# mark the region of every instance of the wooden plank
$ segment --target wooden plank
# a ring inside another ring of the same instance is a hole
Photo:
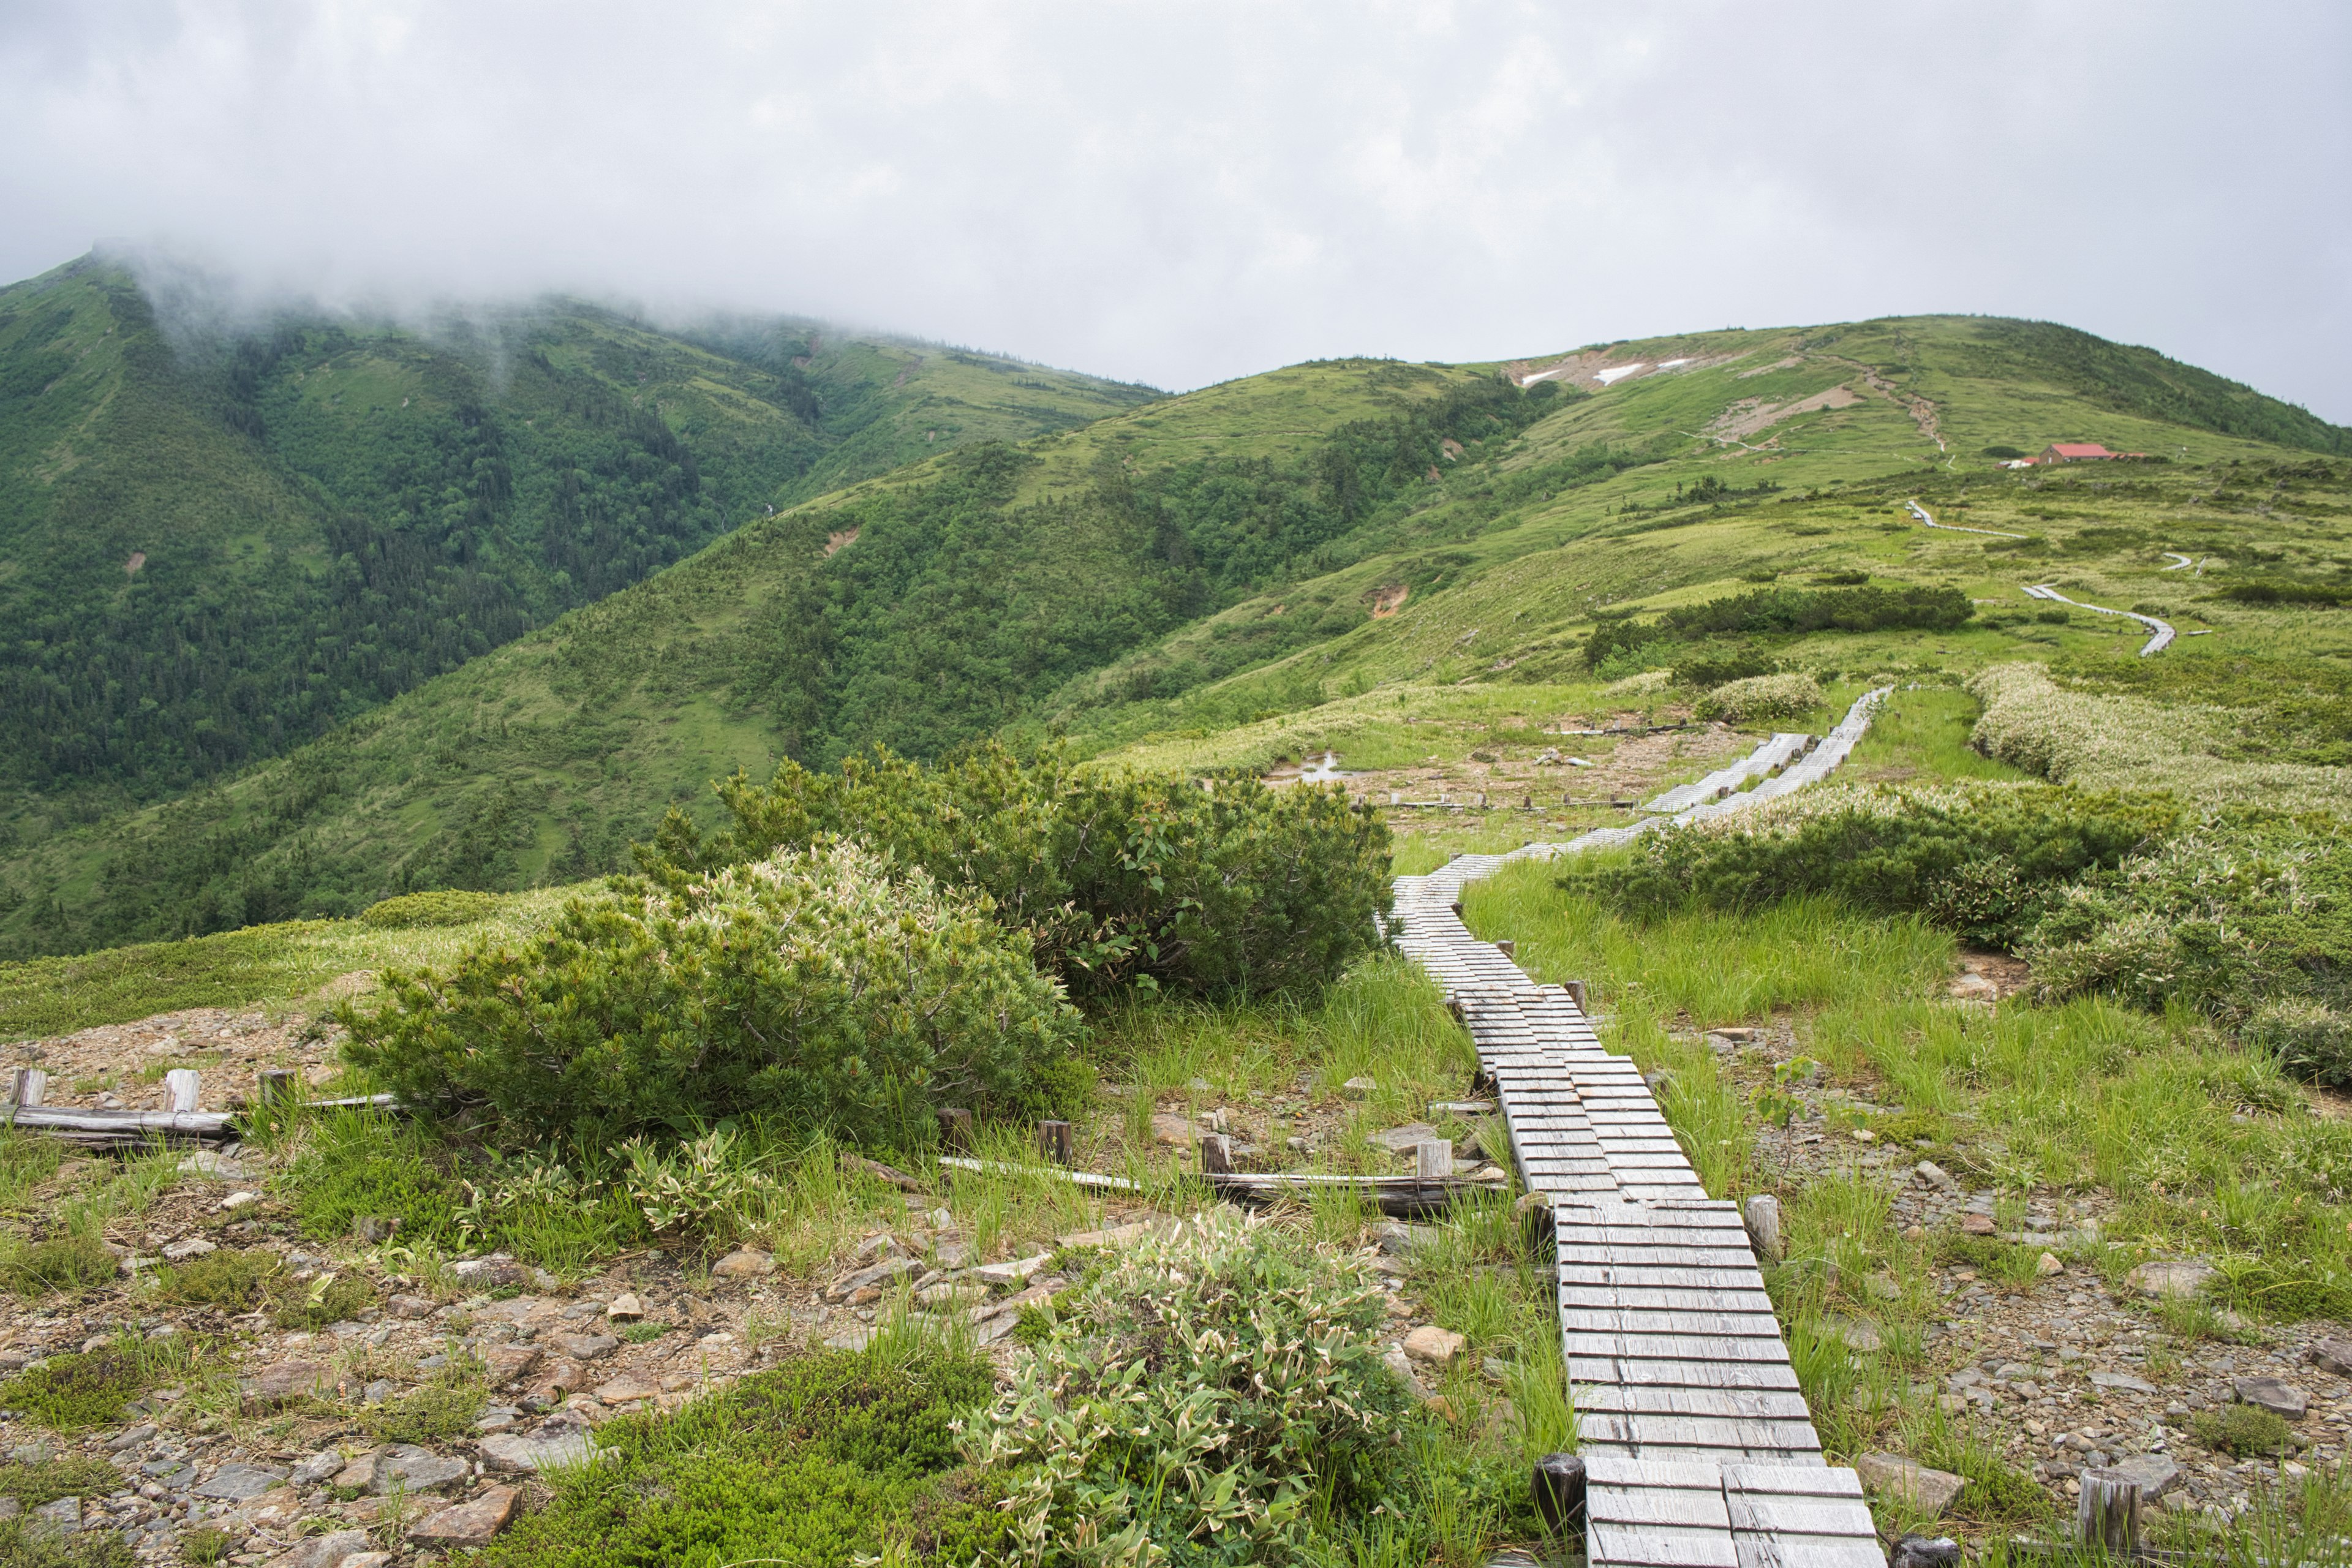
[[[1627,1414],[1677,1415],[1717,1418],[1735,1416],[1766,1420],[1809,1421],[1809,1411],[1801,1392],[1746,1390],[1705,1390],[1622,1384],[1584,1385],[1576,1392],[1579,1414]]]
[[[1709,1290],[1762,1289],[1760,1274],[1752,1265],[1739,1268],[1706,1268],[1679,1266],[1646,1268],[1632,1265],[1563,1263],[1559,1270],[1563,1284],[1610,1285],[1629,1288],[1676,1289]]]
[[[1740,1568],[1737,1548],[1727,1531],[1719,1535],[1670,1535],[1653,1530],[1612,1524],[1594,1524],[1588,1526],[1587,1545],[1591,1568]]]
[[[1806,1452],[1819,1457],[1819,1438],[1807,1420],[1606,1412],[1583,1412],[1580,1400],[1580,1442],[1588,1455],[1611,1444],[1651,1455],[1667,1448],[1726,1459],[1769,1458],[1780,1462]]]
[[[1793,1390],[1801,1387],[1793,1372],[1786,1363],[1693,1362],[1681,1360],[1653,1360],[1626,1356],[1588,1358],[1570,1355],[1566,1369],[1571,1384],[1604,1383],[1680,1386],[1688,1388],[1768,1389]]]
[[[1865,1497],[1857,1472],[1848,1467],[1828,1468],[1818,1466],[1778,1466],[1751,1464],[1726,1467],[1723,1479],[1727,1489],[1773,1495],[1843,1499],[1860,1501]]]
[[[1726,1490],[1734,1530],[1799,1535],[1832,1537],[1855,1534],[1856,1515],[1867,1531],[1871,1516],[1865,1504],[1856,1500],[1811,1498],[1801,1499]]]
[[[1787,1364],[1789,1358],[1779,1339],[1712,1335],[1636,1334],[1615,1331],[1570,1331],[1563,1336],[1568,1354],[1585,1357],[1630,1356],[1654,1360],[1674,1359],[1733,1363],[1766,1362]]]
[[[1588,1514],[1592,1522],[1677,1527],[1688,1530],[1729,1530],[1730,1520],[1719,1479],[1710,1476],[1713,1484],[1703,1486],[1597,1486],[1591,1484],[1588,1467]]]
[[[1561,1310],[1561,1323],[1564,1331],[1724,1335],[1761,1338],[1779,1342],[1781,1337],[1778,1319],[1769,1312],[1724,1312],[1706,1310],[1653,1310],[1622,1308],[1593,1309],[1578,1308]]]

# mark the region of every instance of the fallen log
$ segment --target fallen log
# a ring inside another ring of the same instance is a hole
[[[1390,1217],[1412,1217],[1443,1212],[1460,1198],[1507,1192],[1509,1178],[1498,1170],[1489,1176],[1360,1176],[1301,1173],[1212,1173],[1203,1177],[1220,1197],[1253,1205],[1307,1198],[1318,1191],[1347,1190],[1356,1192]]]
[[[171,1143],[222,1142],[235,1136],[229,1113],[190,1110],[152,1111],[57,1109],[40,1106],[9,1107],[8,1122],[20,1130],[38,1131],[86,1147],[110,1149],[138,1148],[157,1142]]]

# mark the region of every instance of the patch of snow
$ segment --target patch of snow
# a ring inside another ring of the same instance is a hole
[[[1679,358],[1662,362],[1656,367],[1661,370],[1669,370],[1693,363],[1689,358]]]
[[[1645,362],[1638,362],[1633,364],[1608,369],[1597,373],[1594,379],[1603,385],[1612,384],[1617,381],[1632,375],[1648,367]]]

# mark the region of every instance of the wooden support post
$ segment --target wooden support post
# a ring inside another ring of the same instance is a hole
[[[1462,901],[1456,900],[1449,904],[1449,910],[1457,920],[1463,916],[1464,907]]]
[[[1453,1174],[1453,1145],[1450,1140],[1425,1140],[1414,1144],[1417,1177],[1423,1181],[1444,1180]]]
[[[1487,808],[1489,804],[1488,792],[1482,791],[1478,793],[1477,802],[1478,807],[1483,810]]]
[[[1506,939],[1498,941],[1494,944],[1504,958],[1508,959],[1515,958],[1516,945],[1513,940]]]
[[[1056,1164],[1066,1166],[1072,1163],[1072,1124],[1067,1121],[1048,1121],[1037,1122],[1037,1140],[1041,1154]]]
[[[1211,1132],[1201,1136],[1199,1140],[1200,1166],[1203,1174],[1227,1174],[1233,1172],[1230,1137],[1226,1134]]]
[[[1568,993],[1570,1001],[1580,1013],[1589,1015],[1586,981],[1579,980],[1570,980],[1562,983],[1563,989]]]
[[[47,1076],[45,1070],[36,1068],[18,1068],[13,1075],[11,1098],[19,1108],[38,1107],[44,1103]]]
[[[1903,1536],[1895,1544],[1890,1568],[1962,1568],[1964,1558],[1962,1549],[1958,1542],[1949,1537],[1926,1537],[1915,1533]]]
[[[2140,1484],[2120,1470],[2085,1469],[2080,1476],[2077,1524],[2080,1542],[2100,1548],[2110,1554],[2128,1556],[2137,1552],[2138,1545]]]
[[[1393,790],[1390,792],[1390,805],[1394,805],[1401,804],[1402,800],[1402,792]]]
[[[1777,1263],[1783,1256],[1780,1208],[1777,1196],[1759,1194],[1748,1198],[1742,1207],[1742,1215],[1753,1247],[1759,1258]]]
[[[973,1147],[971,1111],[965,1108],[949,1107],[940,1109],[936,1113],[940,1143],[944,1148],[960,1152],[970,1152]]]
[[[170,1071],[165,1076],[168,1109],[175,1112],[197,1110],[200,1090],[200,1074],[194,1069],[181,1068]]]
[[[260,1105],[266,1108],[290,1107],[299,1098],[298,1075],[290,1069],[264,1069],[258,1074],[257,1095]]]
[[[1533,810],[1533,803],[1532,793],[1530,791],[1523,796],[1522,809]]]
[[[1556,1537],[1582,1532],[1586,1510],[1587,1475],[1585,1461],[1574,1454],[1554,1453],[1542,1456],[1535,1464],[1532,1480],[1533,1499],[1548,1530]]]

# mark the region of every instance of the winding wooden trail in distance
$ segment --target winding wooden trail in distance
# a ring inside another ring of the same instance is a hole
[[[1587,1547],[1592,1568],[1885,1568],[1885,1559],[1854,1471],[1826,1464],[1738,1209],[1708,1196],[1632,1059],[1607,1052],[1565,986],[1538,984],[1494,945],[1474,938],[1455,911],[1463,889],[1510,863],[1630,839],[1640,827],[1603,830],[1561,845],[1535,844],[1504,856],[1465,856],[1426,876],[1397,878],[1393,929],[1402,949],[1437,978],[1468,1028],[1502,1108],[1523,1185],[1550,1201],[1556,1232],[1562,1344],[1589,1476]],[[1858,739],[1884,689],[1864,697],[1827,742],[1770,784],[1797,787],[1833,769]],[[1754,804],[1750,795],[1695,807],[1684,819]]]

